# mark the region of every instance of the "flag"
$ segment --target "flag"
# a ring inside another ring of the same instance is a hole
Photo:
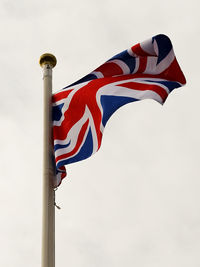
[[[169,93],[174,89],[180,87],[187,83],[175,56],[170,39],[165,35],[159,34],[146,41],[137,44],[113,57],[92,72],[76,82],[64,88],[53,95],[53,134],[56,169],[56,176],[55,187],[58,186],[66,175],[65,165],[86,159],[96,152],[100,147],[103,133],[106,123],[113,113],[120,107],[128,103],[144,99],[153,99],[162,104],[164,103]]]

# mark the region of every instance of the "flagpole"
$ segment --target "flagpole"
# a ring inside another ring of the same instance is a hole
[[[48,54],[43,54],[40,58],[39,62],[41,67],[43,68],[43,102],[44,100],[43,109],[43,121],[44,125],[43,134],[43,205],[42,228],[42,254],[41,267],[55,267],[55,204],[55,193],[53,185],[53,180],[55,173],[53,152],[52,131],[52,69],[56,64],[56,59],[54,55]]]

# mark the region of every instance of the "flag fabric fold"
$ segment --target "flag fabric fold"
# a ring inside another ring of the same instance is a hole
[[[108,120],[115,111],[122,106],[128,103],[144,99],[153,99],[163,105],[170,92],[176,88],[183,86],[186,82],[185,78],[178,63],[174,53],[171,41],[166,35],[160,34],[144,42],[137,44],[113,57],[92,72],[76,82],[66,87],[54,94],[52,98],[53,106],[53,136],[56,167],[56,179],[54,183],[56,188],[66,175],[65,165],[86,159],[96,152],[100,147],[104,128]]]

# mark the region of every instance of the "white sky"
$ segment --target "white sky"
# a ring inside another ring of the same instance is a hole
[[[1,136],[0,140],[1,154],[0,205],[1,209],[0,232],[0,265],[5,267],[22,266],[40,266],[41,235],[42,171],[42,71],[38,63],[40,55],[46,52],[51,52],[57,57],[58,63],[54,71],[54,91],[58,90],[88,73],[117,53],[160,32],[166,34],[171,38],[177,58],[187,79],[187,85],[171,94],[163,107],[152,100],[142,101],[125,106],[112,116],[106,127],[100,152],[85,161],[68,166],[68,176],[57,192],[57,204],[63,208],[56,212],[56,267],[120,267],[124,266],[151,267],[200,267],[200,233],[200,169],[199,160],[200,156],[199,83],[199,56],[200,36],[199,13],[200,5],[198,0],[184,1],[173,0],[165,1],[156,0],[139,2],[134,0],[68,1],[61,0],[35,1],[12,1],[0,0],[0,17],[1,103],[0,108]]]

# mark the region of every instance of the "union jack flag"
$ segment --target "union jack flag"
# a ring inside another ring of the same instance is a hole
[[[162,104],[164,103],[169,93],[174,89],[183,86],[186,82],[185,78],[176,59],[170,39],[167,36],[160,34],[146,41],[137,44],[113,57],[92,72],[76,82],[64,88],[53,95],[53,133],[56,168],[57,175],[56,176],[55,187],[58,186],[66,175],[65,165],[86,159],[96,152],[100,147],[104,128],[108,120],[115,111],[120,107],[128,103],[144,99],[153,99]]]

